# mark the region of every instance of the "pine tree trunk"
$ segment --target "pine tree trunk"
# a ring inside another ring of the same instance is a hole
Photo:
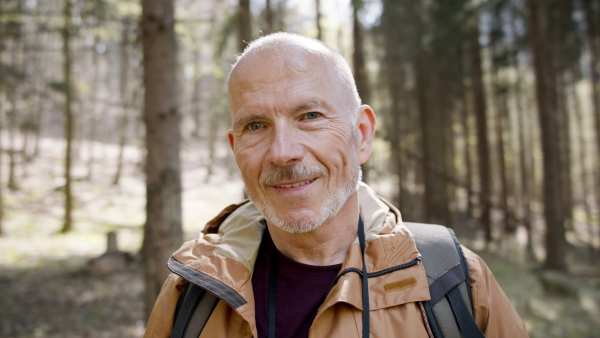
[[[586,18],[587,28],[586,32],[589,55],[590,66],[591,98],[594,120],[596,148],[596,155],[594,163],[594,172],[596,208],[599,214],[596,218],[597,220],[598,240],[600,244],[600,77],[599,73],[600,61],[600,30],[599,25],[600,9],[600,5],[592,0],[583,0]],[[597,254],[600,256],[600,247]]]
[[[270,0],[266,0],[265,7],[265,20],[266,26],[264,32],[265,35],[269,34],[273,32],[273,13]]]
[[[246,45],[251,42],[252,37],[251,26],[250,0],[239,0],[238,7],[238,51],[241,52],[245,49]]]
[[[590,254],[590,258],[593,258],[594,252],[594,236],[593,217],[591,208],[591,204],[589,200],[590,194],[589,188],[590,184],[587,159],[588,155],[586,149],[587,140],[583,131],[576,134],[576,144],[578,144],[575,162],[579,163],[579,172],[575,175],[581,179],[580,183],[581,188],[580,197],[580,202],[584,208],[585,219],[587,224],[588,245]],[[570,107],[574,118],[573,122],[577,129],[582,131],[587,129],[583,120],[583,116],[576,88],[577,79],[571,72],[571,77],[567,84]]]
[[[480,52],[481,48],[479,41],[479,28],[476,22],[470,31],[470,39],[471,81],[473,100],[473,109],[475,113],[476,121],[477,149],[479,172],[479,194],[480,220],[484,230],[485,241],[488,243],[492,240],[491,225],[491,180],[489,147],[487,120],[487,107],[483,80],[482,63]]]
[[[127,139],[127,134],[129,118],[129,109],[131,97],[129,87],[129,79],[130,75],[129,69],[130,59],[129,61],[130,28],[128,22],[125,21],[122,23],[123,27],[122,37],[120,47],[120,76],[119,81],[120,103],[122,110],[121,121],[119,125],[119,151],[117,159],[117,165],[112,182],[113,185],[118,185],[120,180],[123,164],[124,151]]]
[[[5,80],[5,73],[3,69],[4,65],[4,53],[5,47],[4,42],[5,32],[5,28],[4,24],[0,24],[0,236],[5,235],[4,222],[4,189],[2,181],[4,161],[4,152],[3,135],[5,120],[4,112],[5,106],[5,87],[6,89]],[[0,1],[0,17],[2,17],[4,13],[3,3]]]
[[[399,31],[396,25],[399,19],[398,14],[393,1],[386,0],[383,5],[384,7],[381,18],[385,43],[385,55],[384,59],[386,72],[386,79],[389,99],[390,101],[390,122],[387,127],[387,137],[390,143],[390,158],[394,172],[398,179],[397,194],[395,201],[397,206],[403,211],[403,219],[411,219],[409,208],[403,209],[404,190],[403,186],[405,174],[404,170],[405,164],[401,162],[402,152],[402,126],[401,119],[402,113],[407,111],[406,107],[407,95],[402,83],[405,77],[401,64],[400,45]]]
[[[554,270],[566,270],[565,256],[566,252],[565,230],[564,225],[565,218],[563,202],[563,187],[560,179],[562,171],[561,148],[557,136],[559,132],[558,107],[554,96],[555,80],[554,68],[547,62],[552,59],[547,43],[545,9],[539,0],[528,0],[527,2],[530,13],[530,29],[536,85],[536,93],[539,121],[541,129],[541,137],[543,156],[544,215],[546,223],[546,235],[545,242],[546,256],[543,268]]]
[[[96,47],[100,41],[98,37],[95,37],[93,51],[92,60],[93,74],[92,78],[93,92],[93,106],[89,110],[90,130],[88,139],[89,149],[89,155],[87,163],[88,168],[88,172],[86,176],[87,180],[92,180],[94,171],[95,157],[95,148],[97,128],[97,123],[96,119],[97,115],[97,111],[99,108],[99,102],[98,98],[100,90],[99,85],[99,54],[96,50]]]
[[[72,214],[73,205],[71,169],[72,165],[73,124],[74,122],[72,109],[73,93],[71,74],[71,64],[72,60],[70,43],[72,26],[71,27],[72,13],[72,7],[71,0],[64,0],[63,16],[64,24],[62,35],[63,41],[63,71],[64,83],[65,105],[64,109],[65,113],[65,138],[66,144],[64,164],[65,171],[64,202],[64,223],[60,233],[66,233],[72,231],[73,227]]]
[[[16,160],[17,136],[17,112],[16,85],[7,90],[7,98],[11,108],[7,112],[7,119],[9,140],[8,151],[9,159],[7,187],[11,190],[17,190],[18,186],[16,178]]]
[[[362,102],[367,105],[370,99],[369,94],[368,80],[366,70],[365,59],[364,55],[363,28],[359,20],[359,11],[363,5],[360,0],[352,0],[353,12],[353,43],[354,49],[352,59],[353,57],[353,64],[354,76],[358,92]],[[367,183],[369,179],[369,165],[366,163],[362,165],[362,174],[363,172],[362,180]]]
[[[316,21],[317,37],[315,37],[319,40],[322,40],[323,38],[321,22],[321,21],[320,0],[315,0],[316,14]]]
[[[519,164],[520,187],[519,191],[521,212],[520,215],[527,233],[527,237],[526,252],[529,258],[534,259],[533,234],[531,208],[531,201],[534,195],[532,191],[535,184],[535,175],[532,162],[533,147],[530,135],[525,135],[526,131],[530,129],[526,122],[526,113],[529,109],[524,109],[522,101],[523,91],[523,82],[521,68],[517,58],[512,58],[513,66],[517,70],[516,74],[515,85],[513,92],[516,110],[518,134]]]
[[[146,315],[150,314],[154,302],[165,279],[168,275],[166,264],[170,255],[182,242],[181,196],[180,133],[180,116],[178,95],[177,66],[177,49],[174,28],[174,0],[143,0],[141,26],[143,50],[143,64],[145,96],[144,101],[144,114],[145,118],[147,155],[146,162],[146,188],[147,192],[146,219],[142,252],[145,283],[145,293]]]

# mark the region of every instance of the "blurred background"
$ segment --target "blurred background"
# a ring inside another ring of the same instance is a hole
[[[405,221],[440,223],[454,228],[462,242],[484,257],[534,337],[600,337],[600,1],[592,0],[156,0],[0,0],[0,286],[0,337],[137,337],[143,334],[147,314],[167,273],[166,260],[182,241],[195,238],[206,222],[227,205],[243,200],[243,184],[225,136],[230,125],[225,82],[232,63],[250,40],[275,31],[289,31],[320,39],[342,53],[351,65],[362,100],[373,107],[378,116],[378,131],[372,156],[364,169],[364,180],[400,208]]]

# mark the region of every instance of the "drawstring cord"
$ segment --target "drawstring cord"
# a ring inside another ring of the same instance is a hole
[[[370,316],[369,297],[368,276],[365,258],[365,253],[366,243],[365,239],[364,226],[361,218],[359,215],[358,232],[359,242],[361,250],[362,256],[363,267],[362,268],[362,296],[363,310],[362,314],[363,330],[363,338],[369,338],[370,334]]]

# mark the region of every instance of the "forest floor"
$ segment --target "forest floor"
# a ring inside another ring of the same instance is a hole
[[[101,255],[106,249],[106,232],[117,231],[120,249],[136,257],[141,243],[144,218],[144,189],[143,176],[139,170],[139,154],[131,149],[127,153],[123,178],[118,186],[111,185],[112,161],[116,156],[114,147],[101,148],[101,158],[94,167],[92,179],[86,179],[88,172],[85,157],[77,163],[75,188],[76,196],[75,231],[60,236],[62,208],[61,144],[45,139],[42,155],[33,162],[19,168],[19,190],[4,190],[4,234],[0,239],[0,306],[0,337],[140,337],[144,330],[141,271],[135,258],[126,271],[100,276],[90,270],[90,260]],[[559,292],[549,292],[543,287],[539,265],[522,259],[519,250],[508,250],[506,245],[494,245],[484,250],[472,235],[460,239],[483,257],[523,319],[532,337],[600,337],[600,268],[595,260],[585,259],[586,254],[573,246],[569,255],[570,274],[557,277],[563,287]],[[187,238],[193,238],[206,222],[224,206],[241,198],[243,185],[230,168],[230,160],[222,154],[219,170],[207,181],[201,153],[184,153],[184,226]],[[461,222],[468,227],[456,230],[459,235],[472,233],[473,222]],[[1,171],[6,175],[6,161]]]

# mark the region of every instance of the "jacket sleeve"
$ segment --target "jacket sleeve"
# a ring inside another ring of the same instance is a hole
[[[146,327],[144,338],[170,337],[171,335],[174,322],[174,315],[184,282],[182,278],[174,274],[170,274],[163,285],[155,303]]]
[[[468,262],[471,281],[474,312],[475,319],[478,325],[488,338],[499,337],[529,337],[526,327],[506,295],[500,287],[492,273],[484,261],[477,255],[468,249],[462,247]]]

